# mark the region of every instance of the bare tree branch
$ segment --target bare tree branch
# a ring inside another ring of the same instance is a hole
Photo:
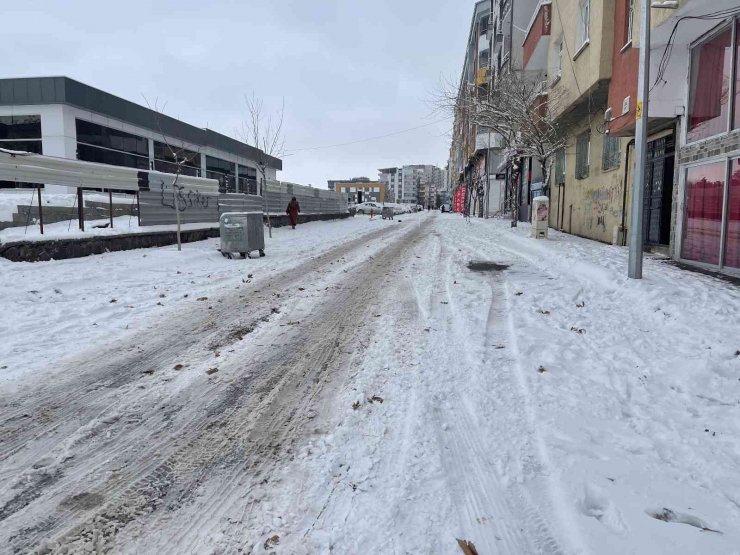
[[[269,164],[270,158],[282,158],[285,153],[283,132],[284,112],[284,98],[282,99],[281,108],[273,115],[265,115],[263,101],[257,97],[253,91],[251,98],[245,94],[245,100],[249,114],[249,120],[241,122],[240,128],[234,130],[242,141],[255,147],[259,152],[256,162],[262,178],[262,195],[266,197],[267,179],[266,175]],[[268,221],[268,232],[271,239],[271,223],[269,207],[266,200],[265,204]]]
[[[566,147],[570,134],[569,128],[558,115],[565,102],[564,93],[551,90],[541,74],[529,72],[513,71],[495,76],[494,82],[475,85],[463,81],[458,87],[443,79],[435,92],[432,103],[435,110],[455,117],[452,150],[461,150],[465,163],[475,151],[475,140],[480,126],[500,136],[504,156],[514,161],[524,157],[534,158],[541,165],[544,184],[548,183],[553,160],[559,150]],[[464,152],[464,145],[469,146],[468,152]]]

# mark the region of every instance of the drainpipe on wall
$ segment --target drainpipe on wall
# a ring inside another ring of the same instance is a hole
[[[621,225],[622,237],[621,246],[626,246],[626,235],[625,228],[627,188],[629,166],[630,154],[630,148],[635,145],[635,140],[634,138],[630,140],[627,146],[624,177],[623,188],[623,193],[622,214]]]

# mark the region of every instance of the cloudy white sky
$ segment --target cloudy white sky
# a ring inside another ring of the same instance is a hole
[[[440,120],[431,116],[428,100],[441,75],[457,78],[461,69],[474,1],[451,0],[323,0],[207,1],[179,0],[77,1],[40,0],[2,3],[3,37],[7,54],[0,70],[1,77],[65,75],[140,104],[143,96],[167,102],[166,114],[231,136],[246,114],[244,95],[254,92],[272,109],[278,109],[284,96],[286,148],[290,150],[354,141],[407,129]],[[446,164],[448,121],[391,137],[349,146],[297,152],[285,158],[281,179],[325,188],[327,180],[364,175],[375,179],[379,167],[419,163]]]

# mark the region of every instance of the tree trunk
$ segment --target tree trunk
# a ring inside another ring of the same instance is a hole
[[[265,171],[261,169],[263,180],[262,179],[263,188],[262,193],[265,200],[265,209],[267,218],[268,226],[268,237],[272,239],[272,232],[269,205],[267,194],[267,184],[266,175]]]
[[[179,192],[177,184],[179,178],[179,170],[173,183],[173,190],[174,204],[176,212],[177,226],[177,250],[181,252],[181,216],[179,208]]]

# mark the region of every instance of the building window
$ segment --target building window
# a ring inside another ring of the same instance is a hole
[[[77,119],[76,124],[77,141],[84,144],[114,150],[148,158],[148,140],[143,137],[83,120]]]
[[[78,160],[118,166],[134,168],[142,170],[150,170],[148,158],[133,155],[123,152],[115,150],[95,147],[81,143],[77,143],[77,158]]]
[[[625,0],[626,4],[626,11],[625,18],[626,16],[625,27],[625,38],[624,42],[625,46],[631,43],[633,39],[634,16],[635,6],[635,0]]]
[[[615,137],[608,135],[604,135],[603,150],[603,159],[602,164],[603,170],[608,170],[618,168],[620,164],[621,146],[621,141],[619,137]]]
[[[551,77],[551,83],[555,83],[562,76],[563,58],[563,38],[562,36],[554,43],[554,47],[551,51],[551,62],[550,64],[552,68]]]
[[[586,44],[589,40],[590,20],[590,0],[579,0],[578,15],[579,15],[577,23],[578,27],[577,29],[578,33],[578,42],[579,48]]]
[[[576,150],[576,160],[575,175],[576,179],[583,179],[589,177],[590,135],[590,131],[582,134],[577,137]]]
[[[682,258],[714,265],[718,265],[720,260],[720,251],[725,173],[726,166],[724,161],[689,168],[686,173],[686,197],[682,249]]]
[[[566,153],[564,147],[557,150],[555,157],[555,172],[554,176],[556,185],[565,184],[566,158]]]
[[[689,98],[688,129],[687,141],[691,142],[717,135],[727,131],[728,120],[730,80],[732,61],[731,49],[732,45],[732,28],[727,28],[719,34],[691,49],[691,64]]]
[[[9,150],[34,153],[35,154],[43,154],[41,136],[41,119],[39,115],[24,115],[20,116],[0,116],[0,148]],[[0,189],[15,188],[29,188],[44,187],[44,185],[11,181],[0,181]]]
[[[219,181],[219,192],[224,193],[236,193],[236,164],[232,162],[227,161],[210,156],[206,156],[206,178],[215,179]]]
[[[165,143],[157,141],[153,141],[154,159],[154,170],[167,173],[177,173],[177,166],[175,156],[181,161],[180,174],[196,177],[200,176],[201,160],[201,155],[194,151],[174,146],[170,147]]]
[[[0,116],[0,141],[11,140],[38,139],[42,139],[41,130],[41,119],[39,115],[24,115],[22,116]]]
[[[255,195],[257,194],[257,169],[247,166],[240,165],[238,167],[239,178],[238,179],[238,192]]]

